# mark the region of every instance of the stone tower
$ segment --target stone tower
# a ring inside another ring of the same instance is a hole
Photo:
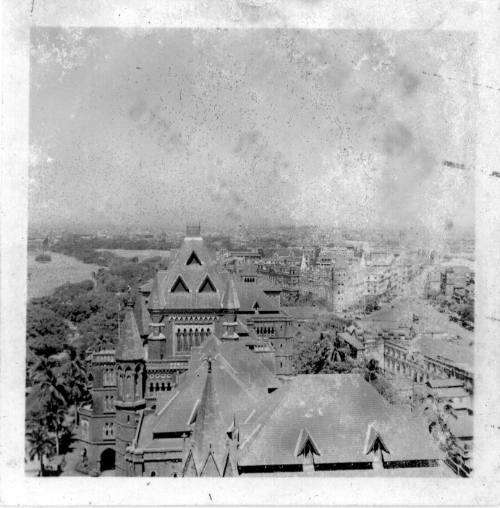
[[[126,306],[124,319],[122,323],[115,355],[116,365],[117,396],[115,401],[116,415],[116,472],[118,476],[128,475],[125,457],[127,447],[133,442],[139,419],[139,411],[145,407],[145,399],[144,395],[145,385],[145,367],[144,350],[133,310],[132,302],[128,301]]]

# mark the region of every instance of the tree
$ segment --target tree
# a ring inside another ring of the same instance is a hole
[[[294,359],[294,365],[296,373],[301,374],[332,373],[339,373],[352,372],[355,367],[355,362],[346,355],[344,350],[336,345],[334,341],[321,333],[319,338],[312,342],[303,344],[296,348]]]
[[[47,402],[44,407],[45,415],[45,424],[47,425],[47,429],[53,432],[55,437],[55,454],[60,455],[60,441],[67,413],[67,409],[66,405],[62,405],[53,399]]]
[[[27,310],[27,344],[37,355],[48,356],[63,351],[69,327],[63,318],[50,309],[44,306],[30,303]]]
[[[45,476],[44,456],[49,457],[53,455],[54,448],[54,444],[50,437],[46,428],[43,424],[38,415],[33,415],[31,419],[27,423],[26,437],[28,444],[28,453],[30,460],[38,458],[40,462],[40,469],[39,476]]]
[[[73,358],[71,361],[67,362],[63,369],[62,376],[66,394],[68,405],[78,404],[81,402],[88,400],[89,396],[88,385],[88,379],[86,371],[82,364],[77,358]]]
[[[32,379],[34,387],[38,391],[40,398],[40,402],[44,405],[51,403],[56,403],[60,405],[66,405],[66,399],[67,395],[62,376],[55,371],[56,367],[53,361],[49,358],[41,357],[34,365],[32,371]]]

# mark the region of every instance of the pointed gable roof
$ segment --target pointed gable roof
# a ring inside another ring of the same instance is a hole
[[[367,432],[364,453],[367,454],[374,452],[378,449],[380,449],[389,454],[390,453],[379,432],[375,428],[373,424],[370,424],[368,427]]]
[[[221,411],[221,406],[213,378],[212,367],[213,360],[210,356],[206,358],[207,366],[207,375],[202,395],[197,410],[197,414],[193,433],[194,449],[195,455],[199,459],[206,456],[208,450],[216,456],[220,458],[224,450],[227,436],[223,418]]]
[[[144,351],[136,320],[134,314],[132,304],[127,304],[125,312],[125,316],[119,330],[119,336],[115,354],[116,360],[139,360],[144,358]]]
[[[216,289],[209,276],[207,275],[200,286],[198,290],[198,292],[202,293],[203,292],[216,292]]]
[[[236,310],[240,308],[240,304],[237,292],[235,286],[234,281],[232,277],[228,277],[227,283],[222,302],[222,308],[230,310]]]
[[[179,275],[176,280],[172,286],[170,290],[170,292],[174,293],[177,292],[189,292],[189,289],[183,279],[181,275]]]
[[[193,250],[188,258],[186,262],[186,266],[189,266],[193,264],[202,265],[202,263],[197,254],[195,250]]]
[[[198,473],[194,457],[192,448],[190,448],[187,456],[185,461],[184,462],[184,466],[182,472],[182,476],[187,477],[197,477]]]
[[[295,449],[295,456],[299,456],[303,454],[306,454],[308,450],[311,450],[313,454],[317,455],[321,455],[320,451],[316,443],[306,428],[302,428],[299,434]]]
[[[170,263],[168,271],[160,286],[160,290],[163,294],[165,302],[163,309],[219,309],[221,305],[221,300],[224,286],[221,275],[217,270],[215,258],[207,248],[201,237],[186,237]]]
[[[158,310],[164,308],[165,304],[165,299],[163,293],[160,289],[161,279],[160,272],[157,272],[154,277],[148,304],[149,308],[154,310]]]
[[[203,465],[200,473],[200,477],[221,477],[212,448],[210,447],[207,457]]]

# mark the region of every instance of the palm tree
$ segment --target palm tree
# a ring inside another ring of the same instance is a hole
[[[40,469],[39,476],[45,476],[45,470],[43,457],[52,455],[54,446],[53,442],[50,438],[47,430],[38,419],[33,419],[28,422],[26,436],[29,445],[29,449],[28,451],[30,460],[38,458],[40,462]]]
[[[56,401],[52,400],[45,405],[44,409],[46,413],[45,422],[50,430],[54,432],[55,440],[55,454],[59,456],[60,450],[60,443],[61,435],[66,417],[67,413],[67,409],[65,405],[59,405]]]
[[[75,358],[67,363],[62,373],[62,382],[66,396],[66,400],[69,405],[77,404],[88,399],[89,394],[88,389],[88,376],[81,362],[76,358]]]
[[[46,403],[52,400],[56,400],[61,404],[66,404],[66,390],[61,378],[55,372],[55,365],[53,361],[48,358],[42,357],[38,361],[33,367],[31,374],[32,380],[39,390],[41,401]]]

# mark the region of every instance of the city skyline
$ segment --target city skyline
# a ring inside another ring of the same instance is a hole
[[[473,89],[475,38],[465,33],[374,32],[282,30],[141,30],[37,28],[32,30],[30,125],[31,158],[29,200],[30,226],[104,225],[182,229],[186,221],[201,219],[209,229],[222,229],[243,224],[267,226],[316,224],[320,226],[423,228],[436,238],[452,228],[473,229],[473,210],[474,124],[475,93]],[[443,164],[443,160],[465,165],[463,169]]]

